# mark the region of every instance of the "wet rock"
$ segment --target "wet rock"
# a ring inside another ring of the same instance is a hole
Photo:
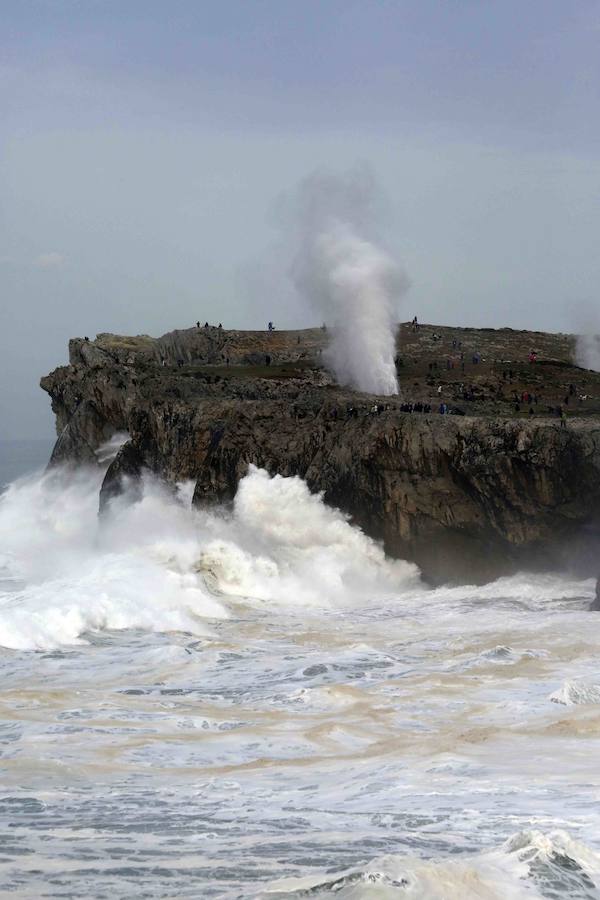
[[[242,332],[197,328],[174,332],[159,338],[100,335],[95,342],[71,341],[71,363],[42,378],[61,431],[52,460],[91,461],[99,444],[116,431],[127,431],[131,437],[107,472],[101,495],[101,508],[127,485],[138,485],[143,465],[169,483],[193,480],[195,504],[230,502],[250,463],[285,476],[298,475],[369,534],[383,541],[389,554],[417,561],[431,580],[484,580],[515,568],[559,565],[574,558],[573,547],[585,540],[585,529],[598,520],[600,505],[600,412],[586,400],[563,428],[556,418],[541,415],[515,416],[510,391],[536,390],[550,407],[565,394],[565,379],[588,397],[600,396],[600,374],[580,371],[569,363],[571,337],[509,330],[437,329],[434,343],[430,325],[413,334],[405,327],[400,336],[404,364],[400,378],[403,398],[434,403],[441,382],[444,398],[459,400],[467,379],[472,390],[463,417],[401,411],[399,397],[373,397],[337,385],[321,365],[321,350],[329,338],[319,328],[302,332]],[[451,341],[460,343],[468,361],[476,349],[482,359],[463,376],[459,363],[449,370],[440,363],[435,379],[426,379],[433,353],[443,358],[458,353]],[[567,367],[529,365],[527,358],[531,346],[550,359],[566,359]],[[506,402],[494,399],[505,390]],[[222,365],[225,353],[232,365]]]
[[[97,464],[96,449],[106,440],[110,437],[114,430],[112,425],[97,409],[92,401],[79,399],[75,405],[74,411],[61,431],[53,449],[49,466],[69,464]]]
[[[142,490],[141,482],[144,465],[143,457],[139,450],[131,441],[127,441],[120,448],[110,465],[104,477],[99,496],[99,510],[101,514],[105,512],[110,501],[126,492],[133,503],[141,498]]]

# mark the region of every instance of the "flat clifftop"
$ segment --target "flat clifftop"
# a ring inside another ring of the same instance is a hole
[[[571,416],[600,415],[600,374],[577,367],[573,362],[575,338],[571,335],[509,329],[485,329],[457,328],[424,324],[416,331],[406,322],[397,329],[397,368],[401,399],[408,403],[428,402],[437,409],[442,401],[466,414],[514,417],[552,414],[559,405]],[[329,334],[321,328],[289,331],[241,331],[202,326],[170,332],[158,338],[99,334],[94,342],[74,338],[70,343],[70,361],[72,365],[103,365],[110,360],[120,364],[160,368],[162,378],[202,378],[202,374],[222,377],[229,385],[238,380],[258,379],[314,381],[318,373],[322,383],[334,384],[333,377],[323,368],[322,355],[329,341]],[[531,350],[536,353],[536,364],[529,364]]]
[[[124,474],[134,479],[144,467],[169,481],[192,479],[195,484],[194,503],[228,502],[250,462],[282,475],[300,475],[329,502],[347,511],[368,533],[383,540],[389,552],[418,561],[432,579],[487,577],[515,566],[549,564],[565,557],[582,566],[597,553],[597,513],[600,497],[600,375],[573,365],[573,336],[506,329],[475,329],[403,324],[398,329],[397,362],[400,397],[375,397],[339,386],[322,361],[330,336],[323,328],[295,331],[239,331],[200,327],[174,331],[158,338],[101,334],[95,340],[73,339],[69,346],[70,363],[42,379],[42,387],[50,394],[59,434],[52,461],[96,463],[96,449],[116,432],[127,432],[129,440],[109,468],[103,490],[103,503],[120,489]],[[558,406],[566,412],[566,421],[556,416]]]

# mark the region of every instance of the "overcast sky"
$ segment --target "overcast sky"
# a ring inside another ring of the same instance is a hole
[[[387,243],[413,283],[398,317],[445,323],[574,330],[598,308],[600,211],[600,2],[589,0],[231,0],[1,0],[0,11],[0,438],[46,436],[54,429],[48,400],[37,386],[40,375],[65,362],[68,338],[105,331],[158,334],[208,318],[232,327],[262,327],[271,318],[280,327],[313,324],[310,311],[259,278],[276,238],[273,210],[279,196],[317,167],[344,172],[358,162],[370,163],[388,200]]]

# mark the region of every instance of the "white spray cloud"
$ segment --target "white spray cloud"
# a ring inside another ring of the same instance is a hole
[[[585,334],[577,336],[576,349],[576,360],[579,365],[587,369],[591,369],[600,372],[600,334]]]
[[[381,546],[352,525],[342,513],[325,505],[321,496],[312,494],[301,478],[272,477],[253,466],[238,488],[232,515],[190,508],[191,484],[174,494],[150,476],[145,477],[141,499],[133,504],[127,496],[114,498],[106,515],[98,517],[98,492],[103,472],[98,468],[73,472],[56,469],[16,481],[0,497],[0,646],[15,649],[49,649],[85,642],[87,633],[130,628],[158,631],[184,631],[205,637],[213,635],[217,620],[228,618],[231,605],[270,605],[274,609],[335,608],[369,604],[375,596],[386,597],[407,590],[422,590],[417,568],[413,564],[387,559]]]
[[[600,371],[600,307],[589,299],[575,304],[570,309],[573,320],[574,327],[578,332],[575,345],[575,363],[584,368]]]
[[[382,247],[376,233],[379,199],[372,175],[367,168],[362,167],[343,176],[315,173],[304,180],[287,204],[295,245],[291,276],[296,289],[316,309],[331,328],[331,343],[323,357],[340,382],[370,393],[390,395],[398,392],[395,364],[395,336],[398,301],[408,288],[408,278]]]

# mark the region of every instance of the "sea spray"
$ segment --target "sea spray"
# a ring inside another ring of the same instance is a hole
[[[576,360],[578,364],[584,368],[600,372],[600,334],[589,334],[578,335],[576,342]]]
[[[82,469],[75,473],[55,470],[15,482],[0,499],[0,646],[16,649],[47,649],[78,644],[88,632],[134,628],[152,631],[183,631],[209,637],[214,621],[229,617],[228,600],[302,606],[341,606],[364,602],[378,592],[391,592],[419,586],[418,570],[411,564],[387,559],[381,547],[348,522],[342,513],[329,507],[298,478],[272,477],[253,466],[240,485],[232,516],[191,508],[186,485],[175,495],[149,475],[145,477],[141,499],[133,503],[127,495],[113,499],[107,515],[97,518],[97,497],[102,469]]]
[[[137,503],[116,497],[101,522],[96,513],[102,470],[93,469],[22,479],[0,501],[1,629],[8,629],[16,650],[1,649],[3,793],[0,808],[12,828],[0,861],[0,892],[10,895],[198,896],[292,898],[453,897],[460,900],[593,899],[600,889],[597,697],[578,688],[597,684],[597,642],[591,639],[589,604],[595,585],[568,576],[521,574],[482,587],[423,587],[412,568],[385,558],[381,549],[297,478],[272,477],[256,468],[242,481],[231,512],[191,508],[191,483],[174,493],[148,477]],[[559,703],[551,695],[567,683],[578,687]]]
[[[575,343],[575,362],[583,368],[600,372],[600,312],[596,303],[581,301],[574,304],[570,312],[574,326],[577,331]]]
[[[377,191],[370,171],[363,167],[341,176],[317,172],[306,178],[287,202],[287,225],[293,235],[294,253],[290,274],[297,291],[317,311],[330,328],[331,341],[323,357],[340,382],[369,393],[392,395],[398,392],[395,362],[395,338],[398,303],[408,288],[408,278],[382,246],[377,231]]]

